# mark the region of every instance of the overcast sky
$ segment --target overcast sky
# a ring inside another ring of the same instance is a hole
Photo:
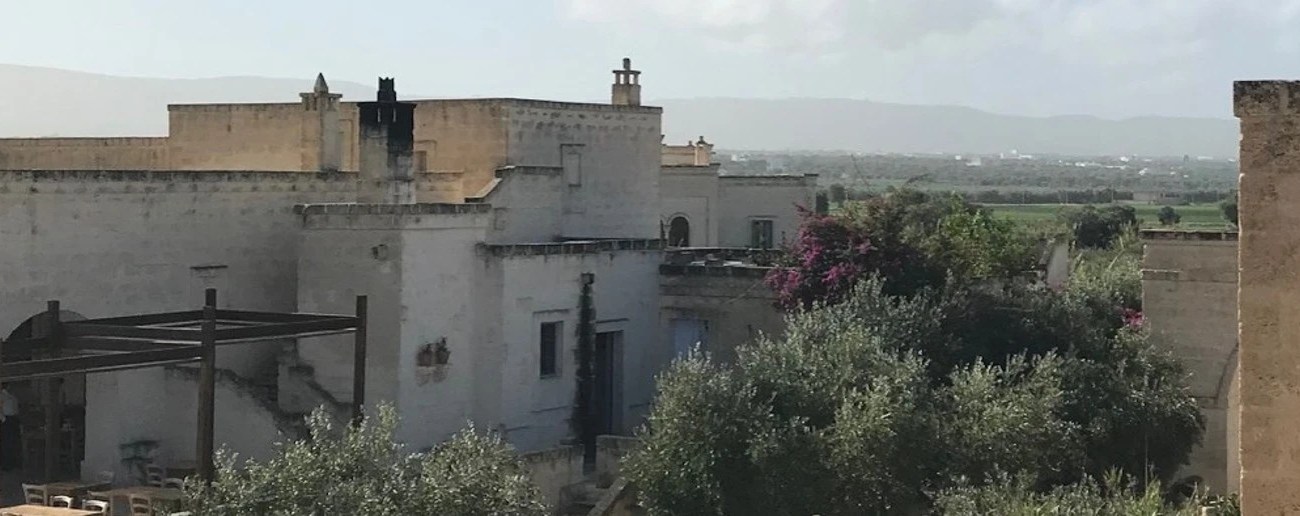
[[[397,76],[398,91],[441,96],[517,96],[590,101],[608,97],[609,70],[626,54],[642,71],[645,98],[727,97],[839,97],[922,104],[953,104],[1012,114],[1092,114],[1116,118],[1148,114],[1230,117],[1230,83],[1239,78],[1300,78],[1300,0],[397,0],[381,1],[220,0],[3,0],[4,29],[0,31],[0,62],[139,76],[192,77],[247,75],[312,78],[318,70],[330,77],[370,83],[377,74]]]

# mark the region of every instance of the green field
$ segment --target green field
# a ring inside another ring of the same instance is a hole
[[[1027,204],[1025,205],[983,205],[994,213],[1013,221],[1030,223],[1056,220],[1058,214],[1062,209],[1077,208],[1082,205],[1046,204]],[[1187,228],[1223,228],[1226,223],[1217,204],[1195,204],[1197,205],[1174,206],[1175,211],[1182,217],[1178,227]],[[1132,204],[1143,227],[1158,227],[1157,211],[1163,206],[1147,204]]]

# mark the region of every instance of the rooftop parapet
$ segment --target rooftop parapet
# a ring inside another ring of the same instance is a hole
[[[1269,116],[1300,115],[1300,81],[1267,80],[1234,81],[1234,114],[1238,117]]]

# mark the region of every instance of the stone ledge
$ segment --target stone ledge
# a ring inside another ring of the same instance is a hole
[[[705,265],[661,264],[659,268],[660,274],[664,276],[727,277],[764,278],[773,267],[766,267],[750,265]]]
[[[163,171],[153,170],[0,170],[0,182],[50,182],[73,181],[112,182],[220,182],[276,181],[303,182],[313,181],[326,182],[356,181],[358,175],[354,172],[259,171],[198,170],[192,171],[170,170]]]
[[[548,243],[492,244],[479,244],[491,256],[502,257],[564,255],[578,255],[620,251],[658,251],[664,248],[663,241],[658,239],[616,239],[612,240],[577,241]],[[480,204],[486,208],[490,209],[490,205]]]
[[[1238,240],[1238,232],[1229,230],[1187,230],[1165,229],[1144,229],[1139,232],[1140,237],[1144,240],[1171,240],[1194,241],[1232,241],[1234,242]]]
[[[327,203],[301,204],[294,206],[294,213],[307,216],[314,215],[414,215],[437,214],[473,214],[490,212],[491,206],[483,204],[427,203],[405,204]]]
[[[1234,114],[1238,117],[1296,115],[1300,113],[1300,81],[1278,80],[1247,80],[1234,82],[1233,93]]]

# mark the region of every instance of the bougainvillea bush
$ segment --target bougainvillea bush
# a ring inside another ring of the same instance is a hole
[[[821,214],[802,209],[803,224],[796,238],[788,247],[786,259],[770,272],[766,282],[776,292],[779,304],[785,309],[808,308],[817,303],[832,304],[839,302],[863,278],[875,276],[882,278],[885,292],[892,295],[911,295],[925,288],[940,286],[952,281],[969,283],[992,279],[1009,279],[1029,269],[1037,259],[1037,247],[1029,234],[1018,230],[1015,226],[955,197],[938,197],[904,189],[860,203],[849,204],[836,214]]]

